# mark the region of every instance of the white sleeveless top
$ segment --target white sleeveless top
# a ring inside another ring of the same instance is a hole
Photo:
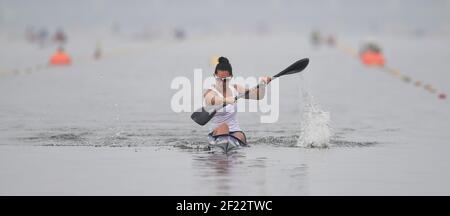
[[[229,104],[222,108],[218,109],[216,113],[212,119],[210,121],[210,130],[211,132],[220,125],[224,123],[228,124],[229,130],[230,132],[241,131],[241,128],[240,128],[236,118],[237,114],[237,103],[232,103],[234,104]],[[237,89],[233,86],[229,84],[229,88],[230,88],[232,92],[232,96],[234,97],[238,95]],[[218,95],[223,98],[223,95],[215,88],[215,84],[209,88],[209,89],[213,91]]]

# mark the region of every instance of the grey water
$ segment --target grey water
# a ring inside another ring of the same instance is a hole
[[[356,49],[369,32],[376,32],[376,39],[382,45],[388,64],[416,80],[431,84],[441,93],[449,93],[449,74],[450,38],[445,25],[450,19],[445,12],[431,29],[423,29],[420,23],[412,27],[407,25],[410,21],[429,14],[428,8],[422,9],[420,1],[413,1],[412,10],[420,11],[416,16],[406,15],[394,25],[411,27],[413,33],[385,25],[366,17],[376,27],[365,29],[364,22],[350,24],[344,20],[362,15],[359,3],[347,8],[336,4],[326,4],[337,14],[348,14],[337,27],[329,27],[325,18],[314,25],[308,22],[294,31],[287,30],[303,17],[280,16],[278,20],[249,20],[232,29],[233,20],[220,21],[222,30],[211,21],[210,25],[199,25],[196,19],[182,21],[194,31],[185,40],[179,41],[169,37],[168,29],[157,26],[163,36],[147,39],[136,36],[135,29],[143,28],[134,22],[138,15],[122,21],[122,34],[112,35],[106,27],[93,32],[93,37],[81,29],[108,23],[112,20],[100,1],[87,15],[100,14],[102,18],[92,23],[68,18],[69,43],[64,47],[74,60],[69,67],[46,67],[46,62],[57,46],[51,44],[41,47],[26,42],[18,26],[24,27],[40,11],[23,8],[17,1],[1,1],[2,17],[0,24],[11,31],[0,31],[0,180],[0,195],[108,194],[179,195],[450,195],[449,103],[424,89],[405,82],[379,69],[365,67],[358,60],[334,47],[323,46],[315,47],[310,44],[309,29],[320,27],[338,32],[337,40]],[[261,112],[238,114],[239,121],[251,145],[228,156],[206,152],[208,129],[195,124],[190,118],[190,112],[175,113],[171,108],[171,98],[178,91],[170,87],[176,77],[183,76],[193,80],[194,68],[202,68],[206,76],[212,75],[214,68],[210,63],[213,56],[225,56],[229,58],[235,74],[243,77],[273,75],[298,59],[308,57],[311,63],[303,73],[280,79],[280,114],[277,122],[269,124],[260,123]],[[298,145],[305,123],[304,113],[307,106],[302,90],[313,96],[317,106],[329,113],[330,138],[326,148],[305,148]],[[261,11],[269,11],[275,4],[276,14],[294,8],[291,1],[269,2],[264,3]],[[393,19],[403,4],[391,4],[384,1],[379,8]],[[102,59],[92,59],[95,46],[100,40],[103,51]],[[160,14],[161,21],[148,21],[175,26],[175,21]],[[448,0],[432,3],[431,8],[449,8]],[[60,25],[45,15],[37,24]],[[11,18],[19,11],[29,11],[28,15],[16,21]],[[114,2],[115,10],[132,15],[132,9],[119,9],[122,3]],[[268,32],[249,28],[259,23],[266,23]],[[80,11],[90,3],[83,2],[72,7]],[[219,8],[223,2],[217,1],[204,9]],[[173,7],[169,3],[155,7]],[[289,20],[287,26],[277,24]],[[130,8],[137,8],[141,4],[135,3]],[[58,10],[63,6],[53,5]],[[310,2],[312,8],[319,7]]]

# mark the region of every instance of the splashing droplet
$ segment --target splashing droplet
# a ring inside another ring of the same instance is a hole
[[[322,110],[320,108],[317,104],[314,103],[313,98],[306,90],[302,89],[303,100],[304,104],[304,109],[302,115],[301,133],[297,141],[297,146],[301,147],[310,148],[318,147],[320,148],[324,148],[328,147],[332,133],[330,125],[330,113]]]

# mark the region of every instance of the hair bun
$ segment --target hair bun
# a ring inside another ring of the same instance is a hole
[[[229,60],[228,59],[224,57],[220,57],[218,60],[219,63],[224,63],[229,64]]]
[[[217,73],[218,70],[227,71],[232,75],[232,67],[227,58],[222,56],[218,60],[218,64],[217,64],[215,69],[215,73]]]

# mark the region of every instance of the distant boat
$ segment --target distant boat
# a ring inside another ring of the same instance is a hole
[[[71,60],[70,56],[66,53],[64,51],[62,48],[59,48],[51,57],[49,63],[51,65],[69,65],[71,64]]]
[[[385,61],[384,57],[381,53],[377,52],[369,51],[367,51],[361,54],[360,53],[360,58],[363,64],[369,66],[383,66],[385,65]]]

